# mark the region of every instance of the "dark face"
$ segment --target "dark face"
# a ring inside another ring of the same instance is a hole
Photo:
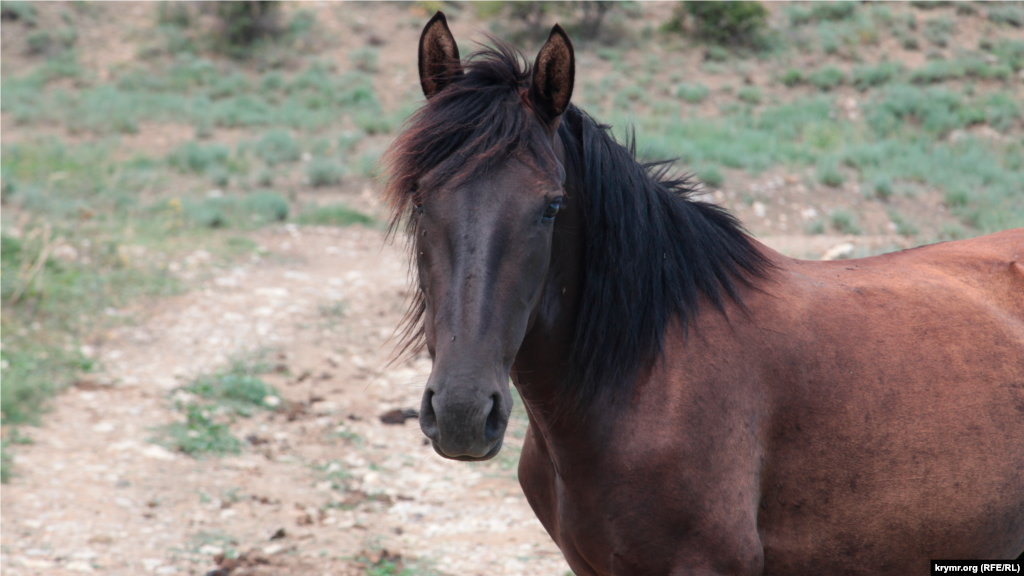
[[[535,317],[547,274],[556,215],[564,200],[560,175],[554,170],[545,171],[514,159],[489,171],[485,177],[455,187],[432,191],[417,210],[415,249],[421,287],[426,303],[424,322],[427,347],[434,363],[422,401],[420,420],[422,430],[440,455],[457,460],[486,460],[499,453],[512,405],[508,375],[517,352]],[[542,165],[555,166],[552,154]]]
[[[522,342],[536,320],[548,274],[556,216],[563,203],[565,173],[560,163],[561,146],[556,134],[560,116],[568,108],[574,79],[574,56],[570,40],[557,24],[534,62],[531,85],[520,97],[532,122],[525,139],[537,145],[524,147],[539,157],[512,159],[488,167],[481,176],[424,190],[424,182],[431,182],[430,173],[420,180],[418,197],[427,199],[415,209],[414,248],[425,309],[423,316],[426,345],[434,363],[424,394],[420,415],[421,428],[441,456],[461,460],[486,460],[499,453],[512,405],[509,383],[510,370]],[[424,95],[430,100],[464,76],[457,45],[440,11],[425,26],[419,45],[419,73]],[[549,306],[543,318],[551,315]]]

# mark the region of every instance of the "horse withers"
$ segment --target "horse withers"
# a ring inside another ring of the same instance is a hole
[[[425,346],[434,361],[421,406],[420,426],[441,457],[480,461],[498,454],[511,407],[510,377],[531,419],[519,467],[520,482],[532,507],[576,574],[696,574],[707,575],[928,574],[930,558],[1014,558],[1024,550],[1024,231],[1017,230],[858,260],[815,262],[789,259],[754,241],[724,209],[692,199],[688,182],[669,178],[666,166],[643,165],[600,124],[571,104],[575,66],[572,43],[557,25],[531,67],[501,41],[463,61],[442,13],[436,14],[423,30],[419,48],[420,81],[427,100],[387,152],[387,199],[394,211],[393,225],[407,222],[419,284],[408,318],[406,350]]]

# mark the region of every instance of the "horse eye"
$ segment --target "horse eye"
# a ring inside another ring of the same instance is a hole
[[[543,220],[551,220],[555,217],[558,212],[560,208],[561,202],[560,200],[556,200],[548,205],[543,214]]]

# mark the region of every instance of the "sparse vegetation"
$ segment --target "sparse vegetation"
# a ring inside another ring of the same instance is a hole
[[[697,36],[707,41],[723,45],[741,45],[756,46],[764,41],[764,36],[766,32],[768,12],[760,2],[748,1],[723,2],[717,1],[686,1],[680,3],[674,17],[675,22],[681,23],[687,16],[691,19]],[[670,28],[680,29],[682,24],[673,24]]]
[[[299,216],[298,221],[300,223],[310,225],[333,226],[346,226],[354,224],[372,224],[374,219],[362,213],[343,205],[326,205],[324,206],[318,206],[302,212]]]
[[[859,235],[861,231],[858,225],[856,216],[845,210],[837,210],[831,214],[830,219],[831,226],[837,231],[843,234]]]

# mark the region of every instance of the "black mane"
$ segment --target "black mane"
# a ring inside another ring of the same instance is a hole
[[[737,219],[721,207],[689,198],[696,189],[687,178],[669,178],[670,162],[644,164],[636,160],[635,138],[629,139],[626,146],[616,142],[607,125],[601,125],[573,105],[563,116],[559,134],[566,150],[566,171],[573,171],[583,214],[583,277],[582,296],[563,399],[582,408],[601,391],[627,392],[639,372],[650,368],[661,354],[665,329],[675,319],[685,332],[696,316],[702,294],[722,313],[726,296],[739,302],[736,281],[749,285],[752,279],[765,277],[772,265],[755,247]]]
[[[661,354],[666,327],[675,319],[685,331],[697,315],[701,295],[723,312],[726,297],[738,301],[737,282],[746,284],[767,274],[772,264],[756,249],[738,221],[721,207],[689,198],[694,190],[689,180],[669,178],[670,163],[643,164],[636,159],[634,138],[625,147],[616,141],[608,129],[573,105],[563,115],[559,130],[566,154],[566,170],[579,190],[571,190],[583,211],[583,287],[568,373],[561,392],[567,405],[583,408],[601,391],[628,392],[638,373],[651,368]],[[530,84],[531,72],[520,51],[497,40],[497,49],[483,48],[465,62],[465,73],[424,104],[384,156],[388,176],[385,196],[392,208],[392,231],[421,193],[414,184],[434,169],[433,185],[451,178],[469,178],[488,164],[515,156],[538,156],[537,143],[529,139],[529,116],[520,98]],[[402,350],[422,348],[424,295],[417,294],[407,315]]]

